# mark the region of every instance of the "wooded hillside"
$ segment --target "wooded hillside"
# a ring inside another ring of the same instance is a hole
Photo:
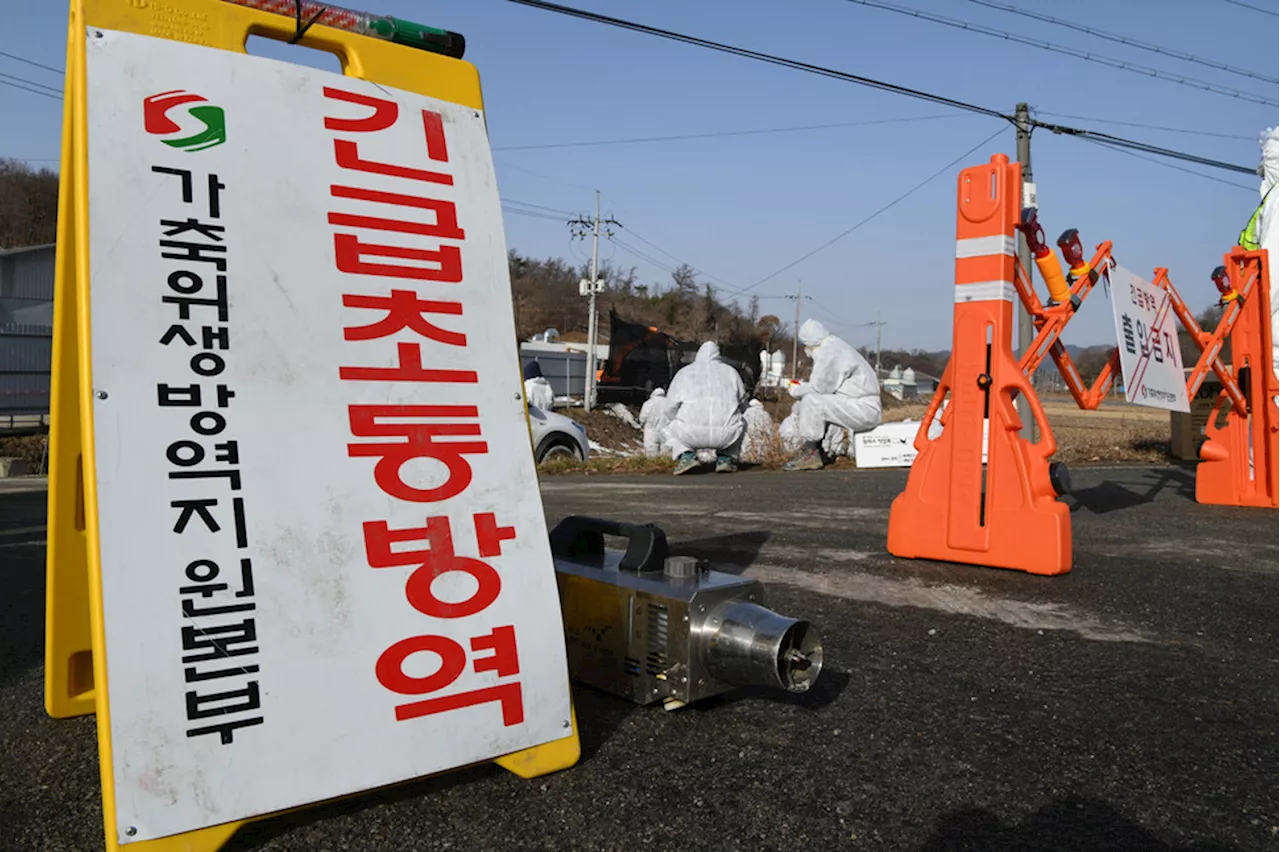
[[[759,314],[758,299],[722,300],[710,284],[699,280],[697,272],[685,264],[676,268],[668,281],[642,281],[634,269],[602,262],[599,273],[606,289],[597,299],[602,335],[607,335],[610,309],[616,310],[621,319],[654,327],[676,338],[688,341],[714,340],[720,343],[750,343],[777,349],[784,340],[789,345],[790,337],[777,316]],[[587,268],[573,266],[558,258],[546,260],[523,256],[514,248],[508,254],[518,339],[527,340],[533,335],[554,327],[562,336],[587,331],[588,318],[587,299],[579,294],[579,281],[590,276]]]
[[[34,170],[19,160],[0,158],[0,248],[12,248],[51,243],[55,240],[57,212],[58,174],[48,169]]]

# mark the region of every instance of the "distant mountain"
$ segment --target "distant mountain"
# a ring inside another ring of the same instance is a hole
[[[1079,358],[1082,354],[1104,350],[1109,352],[1116,344],[1102,344],[1086,346],[1080,346],[1073,344],[1064,344],[1064,347],[1073,360]]]
[[[1073,344],[1064,344],[1065,349],[1074,358],[1083,352],[1103,349],[1108,350],[1116,344],[1100,344],[1085,346],[1081,346]],[[927,352],[928,356],[946,362],[950,357],[950,349]]]

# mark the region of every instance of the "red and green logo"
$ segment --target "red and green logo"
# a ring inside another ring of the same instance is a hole
[[[170,146],[190,152],[198,151],[213,147],[226,141],[225,113],[222,108],[211,104],[202,96],[181,90],[175,90],[156,94],[144,99],[144,127],[149,134],[162,137],[161,141]]]

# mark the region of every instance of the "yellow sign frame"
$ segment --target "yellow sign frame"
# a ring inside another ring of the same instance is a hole
[[[169,39],[243,53],[250,34],[291,42],[295,23],[279,15],[213,0],[71,0],[63,117],[53,340],[46,608],[45,703],[48,714],[58,719],[96,713],[106,846],[107,852],[209,852],[223,846],[248,819],[122,846],[118,841],[105,659],[105,643],[95,467],[89,301],[88,206],[85,51],[87,29],[95,27]],[[317,24],[307,29],[299,44],[338,55],[346,75],[483,110],[478,72],[470,63]],[[569,737],[494,759],[495,763],[525,779],[569,768],[581,757],[575,713]]]

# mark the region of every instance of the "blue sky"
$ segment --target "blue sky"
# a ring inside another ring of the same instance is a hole
[[[759,286],[762,311],[792,317],[793,303],[779,298],[801,282],[814,299],[804,307],[859,345],[874,342],[874,329],[858,325],[883,318],[885,347],[950,348],[956,170],[1002,151],[1014,157],[1014,130],[1003,121],[493,0],[351,0],[350,5],[463,32],[469,59],[480,69],[502,196],[529,213],[587,212],[600,188],[605,210],[625,225],[619,238],[670,268],[678,258],[737,288],[745,288],[855,224],[993,134],[999,134],[956,166],[829,248]],[[570,5],[879,79],[1010,112],[1017,101],[1027,101],[1047,120],[1088,127],[1251,167],[1259,160],[1258,132],[1277,123],[1277,109],[841,0],[710,0],[694,3],[672,0],[563,0]],[[1217,182],[1042,130],[1033,137],[1033,164],[1043,222],[1049,236],[1076,226],[1088,246],[1110,238],[1120,264],[1149,278],[1153,266],[1168,266],[1186,301],[1198,309],[1216,296],[1207,277],[1257,205],[1257,178],[1174,162],[1217,178]],[[1276,77],[1278,19],[1220,0],[1081,0],[1068,6],[1040,0],[1006,0],[1031,10]],[[1276,85],[1141,51],[962,0],[899,0],[905,5],[1275,99]],[[59,102],[0,84],[0,154],[56,167],[60,129]],[[0,50],[57,68],[64,65],[66,10],[59,2],[24,2],[7,9]],[[561,221],[512,214],[505,218],[509,245],[533,256],[589,257],[589,244],[573,241]],[[508,150],[520,146],[844,123],[881,122],[840,128],[646,143]],[[1114,342],[1109,305],[1099,291],[1069,329],[1065,339],[1082,344]],[[612,242],[601,253],[653,282],[670,282],[668,271]],[[0,73],[60,87],[56,74],[0,56]],[[1115,125],[1112,120],[1201,131],[1212,136]]]

